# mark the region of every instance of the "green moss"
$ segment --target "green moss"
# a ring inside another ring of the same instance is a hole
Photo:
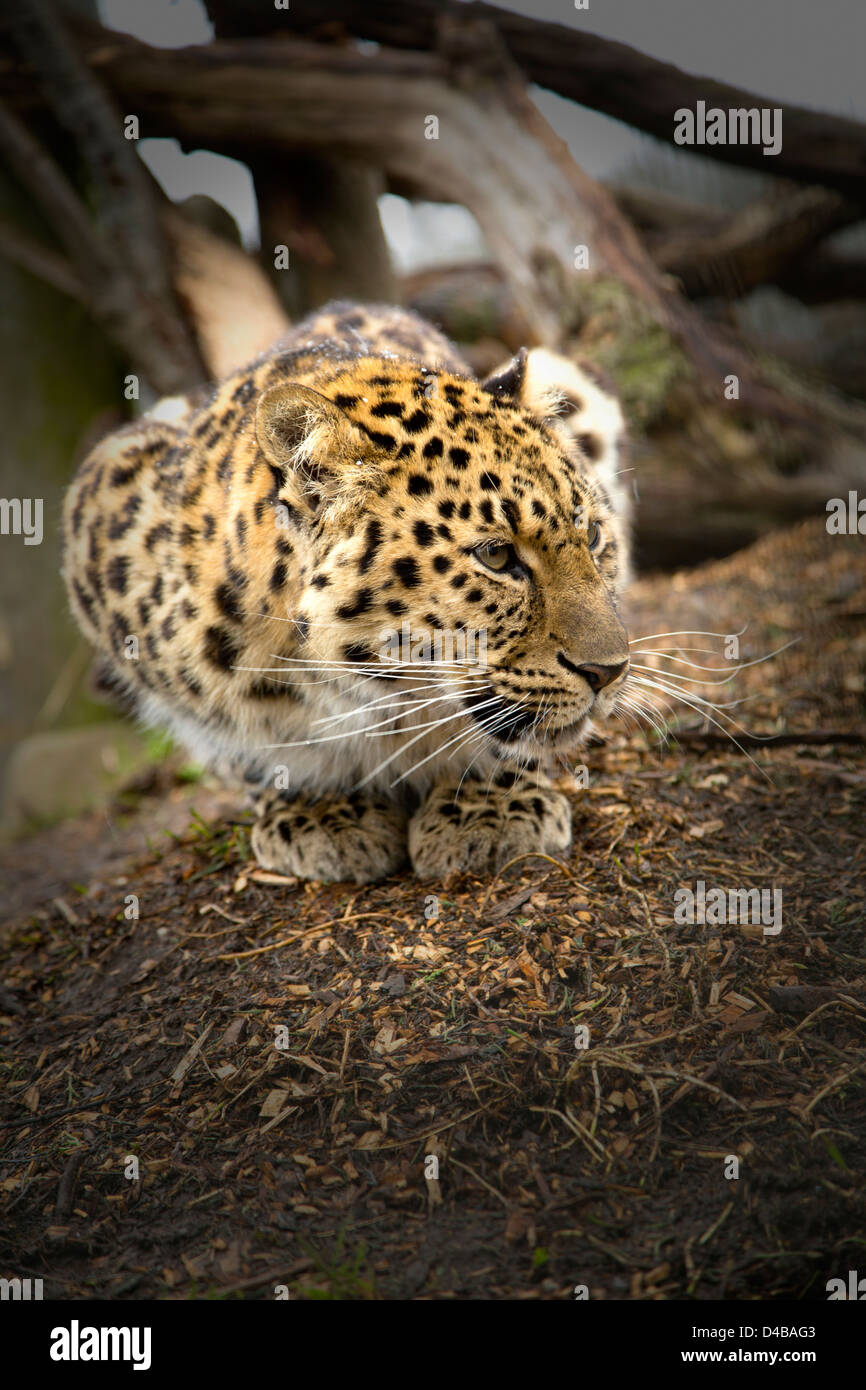
[[[673,388],[692,375],[692,366],[669,332],[660,325],[627,287],[617,280],[600,276],[582,287],[579,301],[580,331],[576,346],[578,351],[588,355],[612,377],[621,396],[630,425],[645,430],[663,414]]]

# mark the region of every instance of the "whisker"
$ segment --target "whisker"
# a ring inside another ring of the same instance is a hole
[[[412,732],[424,730],[437,727],[440,721],[428,721],[421,724],[412,724],[405,730],[395,730],[385,731],[381,733],[374,733],[369,736],[377,738],[388,736],[400,732]],[[460,694],[455,693],[449,695],[441,696],[426,702],[427,705],[438,703],[446,699],[461,699]],[[365,730],[365,737],[368,732]],[[374,729],[379,726],[373,726]]]
[[[643,672],[662,677],[672,685],[687,689],[687,693],[696,693],[689,690],[688,686],[695,685],[702,687],[720,687],[728,684],[736,676],[736,672],[722,680],[710,680],[705,678],[693,677],[680,673],[669,672],[660,668],[639,663],[631,663],[630,672]],[[728,703],[731,707],[757,697],[753,695],[741,697]],[[634,674],[635,681],[641,678]]]
[[[700,664],[672,655],[667,655],[667,651],[675,651],[679,649],[642,650],[636,654],[647,655],[661,655],[665,652],[665,659],[671,661],[697,669],[717,673],[728,668],[730,672],[725,681],[713,682],[707,680],[706,684],[722,684],[732,679],[743,670],[762,663],[768,661],[801,641],[801,637],[796,637],[778,648],[752,660],[739,662],[730,668]],[[641,667],[637,668],[654,670],[659,669],[654,667]],[[676,674],[665,671],[664,674],[672,676]]]
[[[425,736],[426,730],[422,730],[396,750],[366,775],[358,785],[359,787],[363,786],[374,778],[387,767],[397,758],[421,738]],[[462,708],[439,721],[443,724],[454,718],[467,715],[466,710]],[[498,697],[493,697],[476,708],[482,708],[486,705],[495,703]]]
[[[313,721],[310,726],[335,724],[356,715],[380,708],[407,709],[419,701],[408,698],[432,690],[443,690],[447,693],[459,694],[472,693],[485,688],[481,683],[471,686],[461,686],[457,692],[446,682],[436,682],[417,686],[402,692],[390,692],[364,704],[339,713],[321,717]]]
[[[725,640],[731,636],[741,637],[746,631],[749,624],[746,624],[738,633],[722,633],[700,630],[684,630],[646,634],[629,640],[629,646],[645,641],[678,636],[709,636]]]
[[[459,798],[463,783],[474,765],[483,754],[485,750],[483,745],[469,762],[463,773],[456,789],[454,798],[456,803]],[[496,767],[496,763],[491,773],[491,778]]]
[[[666,743],[669,735],[667,723],[663,714],[659,711],[652,711],[645,707],[629,702],[623,704],[623,709],[629,712],[633,717],[638,728],[642,729],[645,723],[655,733],[662,744]]]
[[[461,730],[454,738],[441,745],[431,753],[416,763],[392,782],[391,787],[398,785],[414,772],[455,743],[467,736],[467,731]],[[520,716],[522,712],[518,710],[504,723],[496,725],[495,718],[484,721],[481,732],[494,732],[511,726]],[[483,708],[485,704],[496,704],[500,697],[494,696],[492,700],[475,707],[476,711]]]
[[[773,780],[729,731],[721,723],[706,712],[707,708],[717,709],[710,702],[702,701],[703,709],[678,691],[669,689],[664,685],[646,681],[646,678],[634,678],[646,683],[650,687],[660,690],[678,700],[706,719],[724,734],[768,781],[773,785]],[[723,716],[743,733],[748,732],[728,715]]]
[[[718,712],[731,708],[736,708],[745,703],[751,702],[760,698],[761,693],[757,692],[734,700],[723,702],[714,702],[706,698],[677,682],[681,680],[689,680],[690,678],[670,676],[665,673],[659,672],[654,668],[643,668],[657,678],[667,682],[665,688],[668,693],[679,697],[686,696],[699,703]],[[633,674],[631,678],[638,685],[648,680],[647,675]],[[722,684],[724,683],[701,682],[702,685]]]
[[[685,652],[697,652],[705,654],[711,654],[720,658],[724,655],[715,648],[703,648],[678,644],[674,647],[638,649],[635,654],[640,655],[650,655],[667,656],[671,654],[679,655]],[[723,669],[720,667],[708,668],[706,669]]]
[[[638,728],[642,718],[648,723],[664,744],[669,740],[669,732],[665,718],[661,711],[645,697],[639,697],[640,692],[626,693],[622,692],[615,708],[618,713],[620,706],[629,710],[635,716]]]
[[[389,715],[383,720],[353,732],[355,737],[364,736],[376,737],[393,736],[399,733],[435,727],[438,721],[421,725],[413,725],[407,730],[393,729],[377,735],[372,732],[382,728],[396,718],[402,717],[404,710],[395,715]],[[296,747],[308,747],[331,741],[345,741],[349,736],[344,730],[333,734],[324,734],[314,738],[260,746],[269,750]],[[451,692],[419,703],[424,708],[447,699],[461,698],[459,692]]]
[[[399,678],[404,672],[421,674],[439,671],[458,672],[469,670],[481,673],[483,669],[476,663],[469,661],[446,662],[442,661],[381,662],[342,661],[312,658],[294,658],[272,653],[272,659],[279,661],[282,665],[271,668],[248,668],[281,671],[290,665],[312,670],[333,670],[351,673],[367,673],[380,674],[385,677]]]

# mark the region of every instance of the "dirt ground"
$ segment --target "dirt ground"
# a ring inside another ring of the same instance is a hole
[[[249,856],[246,816],[224,793],[155,776],[130,802],[39,834],[3,853],[10,918],[3,943],[0,1273],[44,1278],[46,1298],[274,1298],[277,1285],[307,1299],[570,1299],[581,1284],[594,1299],[826,1298],[825,1283],[862,1263],[866,1208],[864,733],[866,550],[862,537],[829,537],[820,519],[687,574],[640,580],[628,605],[631,636],[692,629],[723,635],[695,644],[718,650],[736,632],[746,661],[800,637],[773,661],[749,667],[715,698],[752,697],[733,712],[749,735],[738,749],[692,710],[676,707],[677,741],[664,748],[640,729],[611,726],[586,756],[590,786],[575,793],[575,847],[566,863],[527,857],[495,880],[421,885],[408,873],[370,888],[305,884],[260,873]],[[675,893],[695,886],[782,891],[782,931],[770,935],[761,923],[677,923]]]

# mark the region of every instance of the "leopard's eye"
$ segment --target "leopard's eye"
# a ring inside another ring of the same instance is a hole
[[[486,542],[475,549],[474,554],[486,567],[495,572],[501,572],[514,567],[518,564],[516,556],[512,546],[504,543]]]
[[[601,526],[596,522],[592,522],[588,524],[587,533],[587,542],[591,552],[597,549],[601,540]]]

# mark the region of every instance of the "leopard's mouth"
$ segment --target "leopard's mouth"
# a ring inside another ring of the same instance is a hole
[[[470,715],[491,739],[500,744],[510,746],[522,741],[536,743],[540,751],[562,751],[575,743],[587,726],[592,710],[585,711],[577,720],[555,728],[548,727],[544,711],[525,708],[487,689],[465,698],[464,705]]]
[[[537,718],[536,711],[526,709],[495,694],[489,687],[464,698],[464,705],[471,717],[477,722],[487,735],[500,743],[509,744],[517,742],[531,730]]]

